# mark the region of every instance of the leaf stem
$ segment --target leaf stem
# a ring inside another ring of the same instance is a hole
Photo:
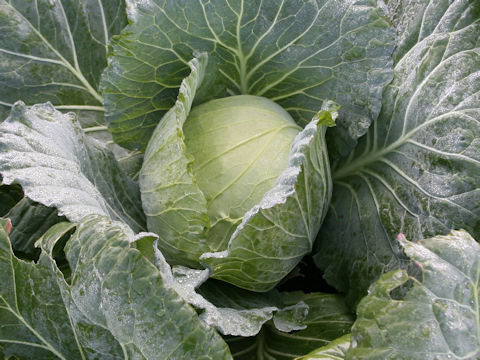
[[[239,61],[240,71],[240,89],[241,94],[248,94],[247,66],[246,59],[243,53],[242,47],[241,36],[241,20],[243,15],[244,7],[244,1],[242,0],[241,5],[240,13],[238,17],[236,28],[237,42],[238,49],[237,53]]]
[[[105,112],[105,108],[103,106],[87,105],[54,105],[57,109],[62,110],[70,110],[89,111],[94,111]]]
[[[85,134],[86,133],[95,132],[106,131],[108,130],[107,126],[92,126],[94,127],[89,127],[84,129]]]

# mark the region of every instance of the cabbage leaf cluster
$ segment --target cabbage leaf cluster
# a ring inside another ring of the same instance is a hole
[[[383,0],[140,0],[0,0],[0,359],[478,359],[480,355],[480,271],[480,165],[480,1]]]

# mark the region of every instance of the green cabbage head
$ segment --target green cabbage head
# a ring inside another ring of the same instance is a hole
[[[190,108],[195,90],[191,84],[195,82],[187,78],[182,86],[175,106],[165,115],[156,128],[148,144],[139,180],[149,230],[159,235],[158,246],[169,262],[196,268],[210,267],[212,276],[250,290],[267,292],[294,268],[305,254],[310,251],[331,197],[331,178],[325,143],[325,125],[333,125],[334,113],[322,109],[303,130],[286,111],[268,98],[249,95],[241,95],[218,99]]]
[[[266,98],[246,95],[240,95],[214,100],[193,108],[184,125],[186,151],[193,156],[192,168],[194,177],[207,202],[207,211],[211,225],[224,221],[238,226],[246,212],[259,203],[265,193],[272,188],[276,180],[286,167],[292,142],[301,129],[283,108]]]

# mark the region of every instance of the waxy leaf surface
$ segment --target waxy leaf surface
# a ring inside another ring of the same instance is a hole
[[[314,0],[235,1],[219,0],[172,1],[158,0],[136,1],[131,0],[126,2],[131,24],[112,41],[113,53],[102,79],[102,88],[109,126],[116,142],[127,148],[144,149],[153,129],[166,111],[173,106],[181,81],[189,72],[188,62],[196,51],[208,52],[210,59],[205,83],[195,102],[202,103],[209,99],[239,94],[264,96],[284,107],[302,127],[319,111],[324,100],[332,100],[343,106],[338,128],[332,131],[332,144],[338,152],[348,152],[358,137],[364,134],[370,123],[378,115],[382,90],[391,78],[391,53],[393,49],[393,32],[388,20],[375,0]]]
[[[447,233],[453,228],[464,228],[476,236],[480,235],[480,6],[478,1],[439,2],[425,2],[423,11],[418,10],[416,2],[405,2],[403,10],[394,15],[399,27],[400,47],[396,56],[395,77],[384,93],[381,113],[357,147],[333,172],[334,189],[330,210],[318,238],[317,263],[324,270],[327,281],[338,289],[349,293],[350,300],[356,302],[365,294],[369,284],[382,273],[395,268],[406,266],[408,261],[402,254],[395,240],[397,233],[404,233],[407,238],[414,240]],[[417,10],[424,13],[422,22],[406,19]]]
[[[0,343],[6,356],[17,356],[23,359],[173,359],[189,358],[206,360],[231,359],[227,346],[214,330],[203,325],[192,308],[183,301],[170,287],[165,285],[159,270],[131,245],[135,238],[134,234],[126,225],[98,216],[91,216],[81,222],[73,236],[68,241],[64,251],[72,273],[67,283],[52,254],[56,244],[74,226],[69,223],[60,223],[51,228],[37,243],[43,251],[37,263],[21,261],[14,256],[4,228],[0,229],[0,314]]]
[[[369,293],[359,304],[357,312],[357,319],[352,329],[352,346],[345,358],[349,360],[358,359],[368,360],[373,359],[423,360],[448,359],[456,360],[463,359],[471,360],[478,359],[480,355],[480,328],[479,321],[480,305],[479,301],[480,287],[480,246],[466,231],[453,231],[448,235],[421,240],[417,243],[408,241],[402,236],[399,241],[407,256],[417,264],[421,273],[413,277],[403,270],[398,270],[385,274],[370,288]]]
[[[136,231],[140,231],[145,228],[144,216],[142,211],[138,186],[120,168],[112,153],[99,142],[85,135],[73,113],[63,114],[55,109],[50,103],[36,105],[29,107],[18,101],[13,108],[10,115],[0,126],[0,171],[4,184],[19,183],[27,197],[48,207],[55,207],[72,222],[80,221],[84,216],[91,214],[107,215],[114,219],[122,220]]]

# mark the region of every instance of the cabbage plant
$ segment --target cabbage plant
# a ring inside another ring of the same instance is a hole
[[[160,235],[158,245],[170,262],[195,267],[205,264],[211,268],[213,277],[227,281],[246,289],[257,291],[269,291],[295,267],[304,255],[310,252],[331,195],[330,171],[324,137],[326,126],[334,124],[332,114],[323,109],[303,131],[283,108],[266,98],[247,95],[238,95],[206,102],[189,111],[188,104],[176,104],[162,119],[147,146],[139,180],[148,229]]]
[[[480,358],[479,315],[480,204],[480,17],[478,0],[433,1],[379,0],[108,0],[0,0],[0,359],[475,359]]]

